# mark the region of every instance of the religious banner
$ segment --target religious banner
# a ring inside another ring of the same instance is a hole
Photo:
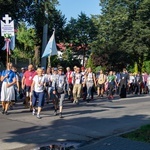
[[[4,38],[5,44],[3,48],[2,49],[2,50],[6,50],[7,51],[7,64],[9,60],[8,59],[9,59],[8,56],[9,58],[8,54],[10,54],[10,49],[13,50],[14,48],[15,42],[14,27],[14,21],[12,21],[11,16],[10,18],[8,14],[5,14],[5,17],[2,18],[1,23],[1,36],[5,37]]]
[[[5,14],[5,17],[3,17],[3,19],[2,19],[3,21],[1,21],[1,36],[5,36],[5,34],[9,34],[9,35],[14,36],[14,21],[11,21],[11,17],[8,16],[8,14]],[[5,21],[4,23],[3,21]]]

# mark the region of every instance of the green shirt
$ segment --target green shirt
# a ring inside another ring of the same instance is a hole
[[[113,75],[109,75],[108,78],[108,82],[110,83],[114,83],[115,82],[115,78],[117,78]]]

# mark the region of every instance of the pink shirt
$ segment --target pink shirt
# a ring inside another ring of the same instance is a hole
[[[147,82],[148,75],[146,74],[144,74],[143,77],[143,81],[146,82]]]
[[[36,71],[32,70],[34,71],[29,71],[27,70],[24,74],[23,76],[25,77],[25,85],[27,86],[31,86],[33,79],[33,77],[37,74]]]

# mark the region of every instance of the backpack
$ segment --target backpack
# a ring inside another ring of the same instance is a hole
[[[60,76],[59,76],[56,82],[56,90],[58,94],[63,94],[65,91],[65,76],[61,77],[63,80],[63,82],[60,88],[59,84]]]

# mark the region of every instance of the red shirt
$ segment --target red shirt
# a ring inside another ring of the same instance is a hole
[[[71,84],[73,79],[72,76],[73,72],[71,71],[70,71],[66,73],[67,79],[69,84]]]
[[[28,70],[23,74],[25,75],[23,75],[25,79],[24,82],[26,86],[31,86],[33,79],[33,77],[37,74],[36,71],[32,70],[34,71],[28,71]]]

